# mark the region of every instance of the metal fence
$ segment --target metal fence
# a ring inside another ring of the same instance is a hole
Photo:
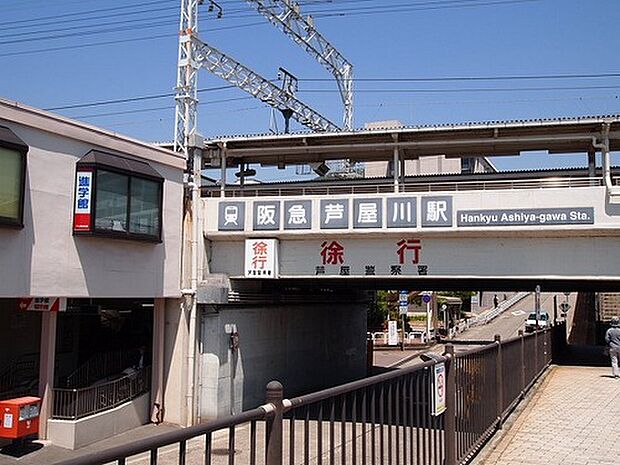
[[[83,364],[66,377],[65,387],[70,388],[78,388],[83,387],[108,376],[118,373],[137,362],[136,357],[138,349],[123,349],[114,351],[96,353]]]
[[[53,388],[53,402],[52,419],[67,419],[74,420],[106,410],[113,408],[138,396],[148,391],[150,387],[150,367],[146,367],[140,370],[135,370],[116,379],[89,387],[72,389],[58,388]]]
[[[243,197],[322,196],[356,194],[371,194],[394,193],[394,186],[389,182],[346,184],[346,180],[337,183],[328,185],[321,185],[321,181],[310,185],[299,186],[291,185],[265,185],[227,186],[223,194],[219,186],[204,188],[203,195],[209,197]],[[558,177],[517,180],[492,180],[470,181],[442,182],[438,180],[431,182],[406,182],[399,185],[399,192],[403,193],[450,192],[448,191],[461,192],[484,190],[511,190],[534,189],[596,187],[604,185],[603,177],[556,178]]]
[[[497,339],[494,343],[455,354],[453,345],[447,344],[445,354],[415,365],[292,399],[284,399],[282,385],[274,381],[267,386],[266,404],[258,408],[203,424],[145,439],[135,444],[121,446],[63,462],[59,465],[91,465],[115,462],[124,465],[130,456],[132,463],[157,465],[165,457],[165,463],[199,463],[203,464],[296,465],[455,465],[467,462],[498,427],[551,361],[551,333],[566,331],[562,325],[541,332],[504,341]],[[439,363],[445,363],[445,381],[446,411],[440,415],[432,415],[434,367]]]

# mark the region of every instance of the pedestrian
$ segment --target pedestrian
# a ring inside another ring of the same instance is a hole
[[[495,294],[493,299],[494,307],[495,308],[499,307],[498,306],[499,300],[497,294]]]
[[[619,368],[620,360],[620,319],[617,315],[611,318],[611,328],[608,329],[605,336],[605,340],[608,346],[611,359],[612,371],[613,376],[617,379],[620,378],[620,366]]]

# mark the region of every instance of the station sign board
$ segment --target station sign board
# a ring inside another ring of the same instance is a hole
[[[547,208],[461,209],[456,206],[458,198],[451,195],[419,196],[387,194],[382,196],[366,197],[331,197],[318,199],[296,198],[265,200],[222,200],[218,202],[217,231],[272,231],[311,230],[317,232],[336,232],[340,230],[385,230],[420,230],[439,228],[503,227],[525,226],[546,227],[562,225],[590,225],[595,223],[595,207],[571,206],[562,206]]]

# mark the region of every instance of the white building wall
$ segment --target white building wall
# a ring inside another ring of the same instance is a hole
[[[29,114],[25,115],[14,109],[4,107],[0,100],[0,125],[7,126],[30,147],[27,157],[27,169],[24,208],[24,227],[20,229],[0,228],[0,297],[41,296],[88,297],[179,297],[180,281],[181,221],[183,188],[182,181],[182,165],[174,154],[155,147],[118,140],[111,136],[107,138],[86,129],[77,129],[73,126],[63,127],[56,120]],[[148,161],[164,178],[162,243],[149,243],[97,237],[72,236],[73,197],[76,162],[92,149],[132,156]],[[79,139],[65,136],[72,130]],[[16,123],[13,119],[22,119],[25,123]],[[58,133],[50,132],[53,126]]]

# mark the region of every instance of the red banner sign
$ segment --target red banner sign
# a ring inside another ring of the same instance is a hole
[[[66,311],[67,298],[51,297],[26,297],[19,300],[19,311],[32,311],[53,312]]]

